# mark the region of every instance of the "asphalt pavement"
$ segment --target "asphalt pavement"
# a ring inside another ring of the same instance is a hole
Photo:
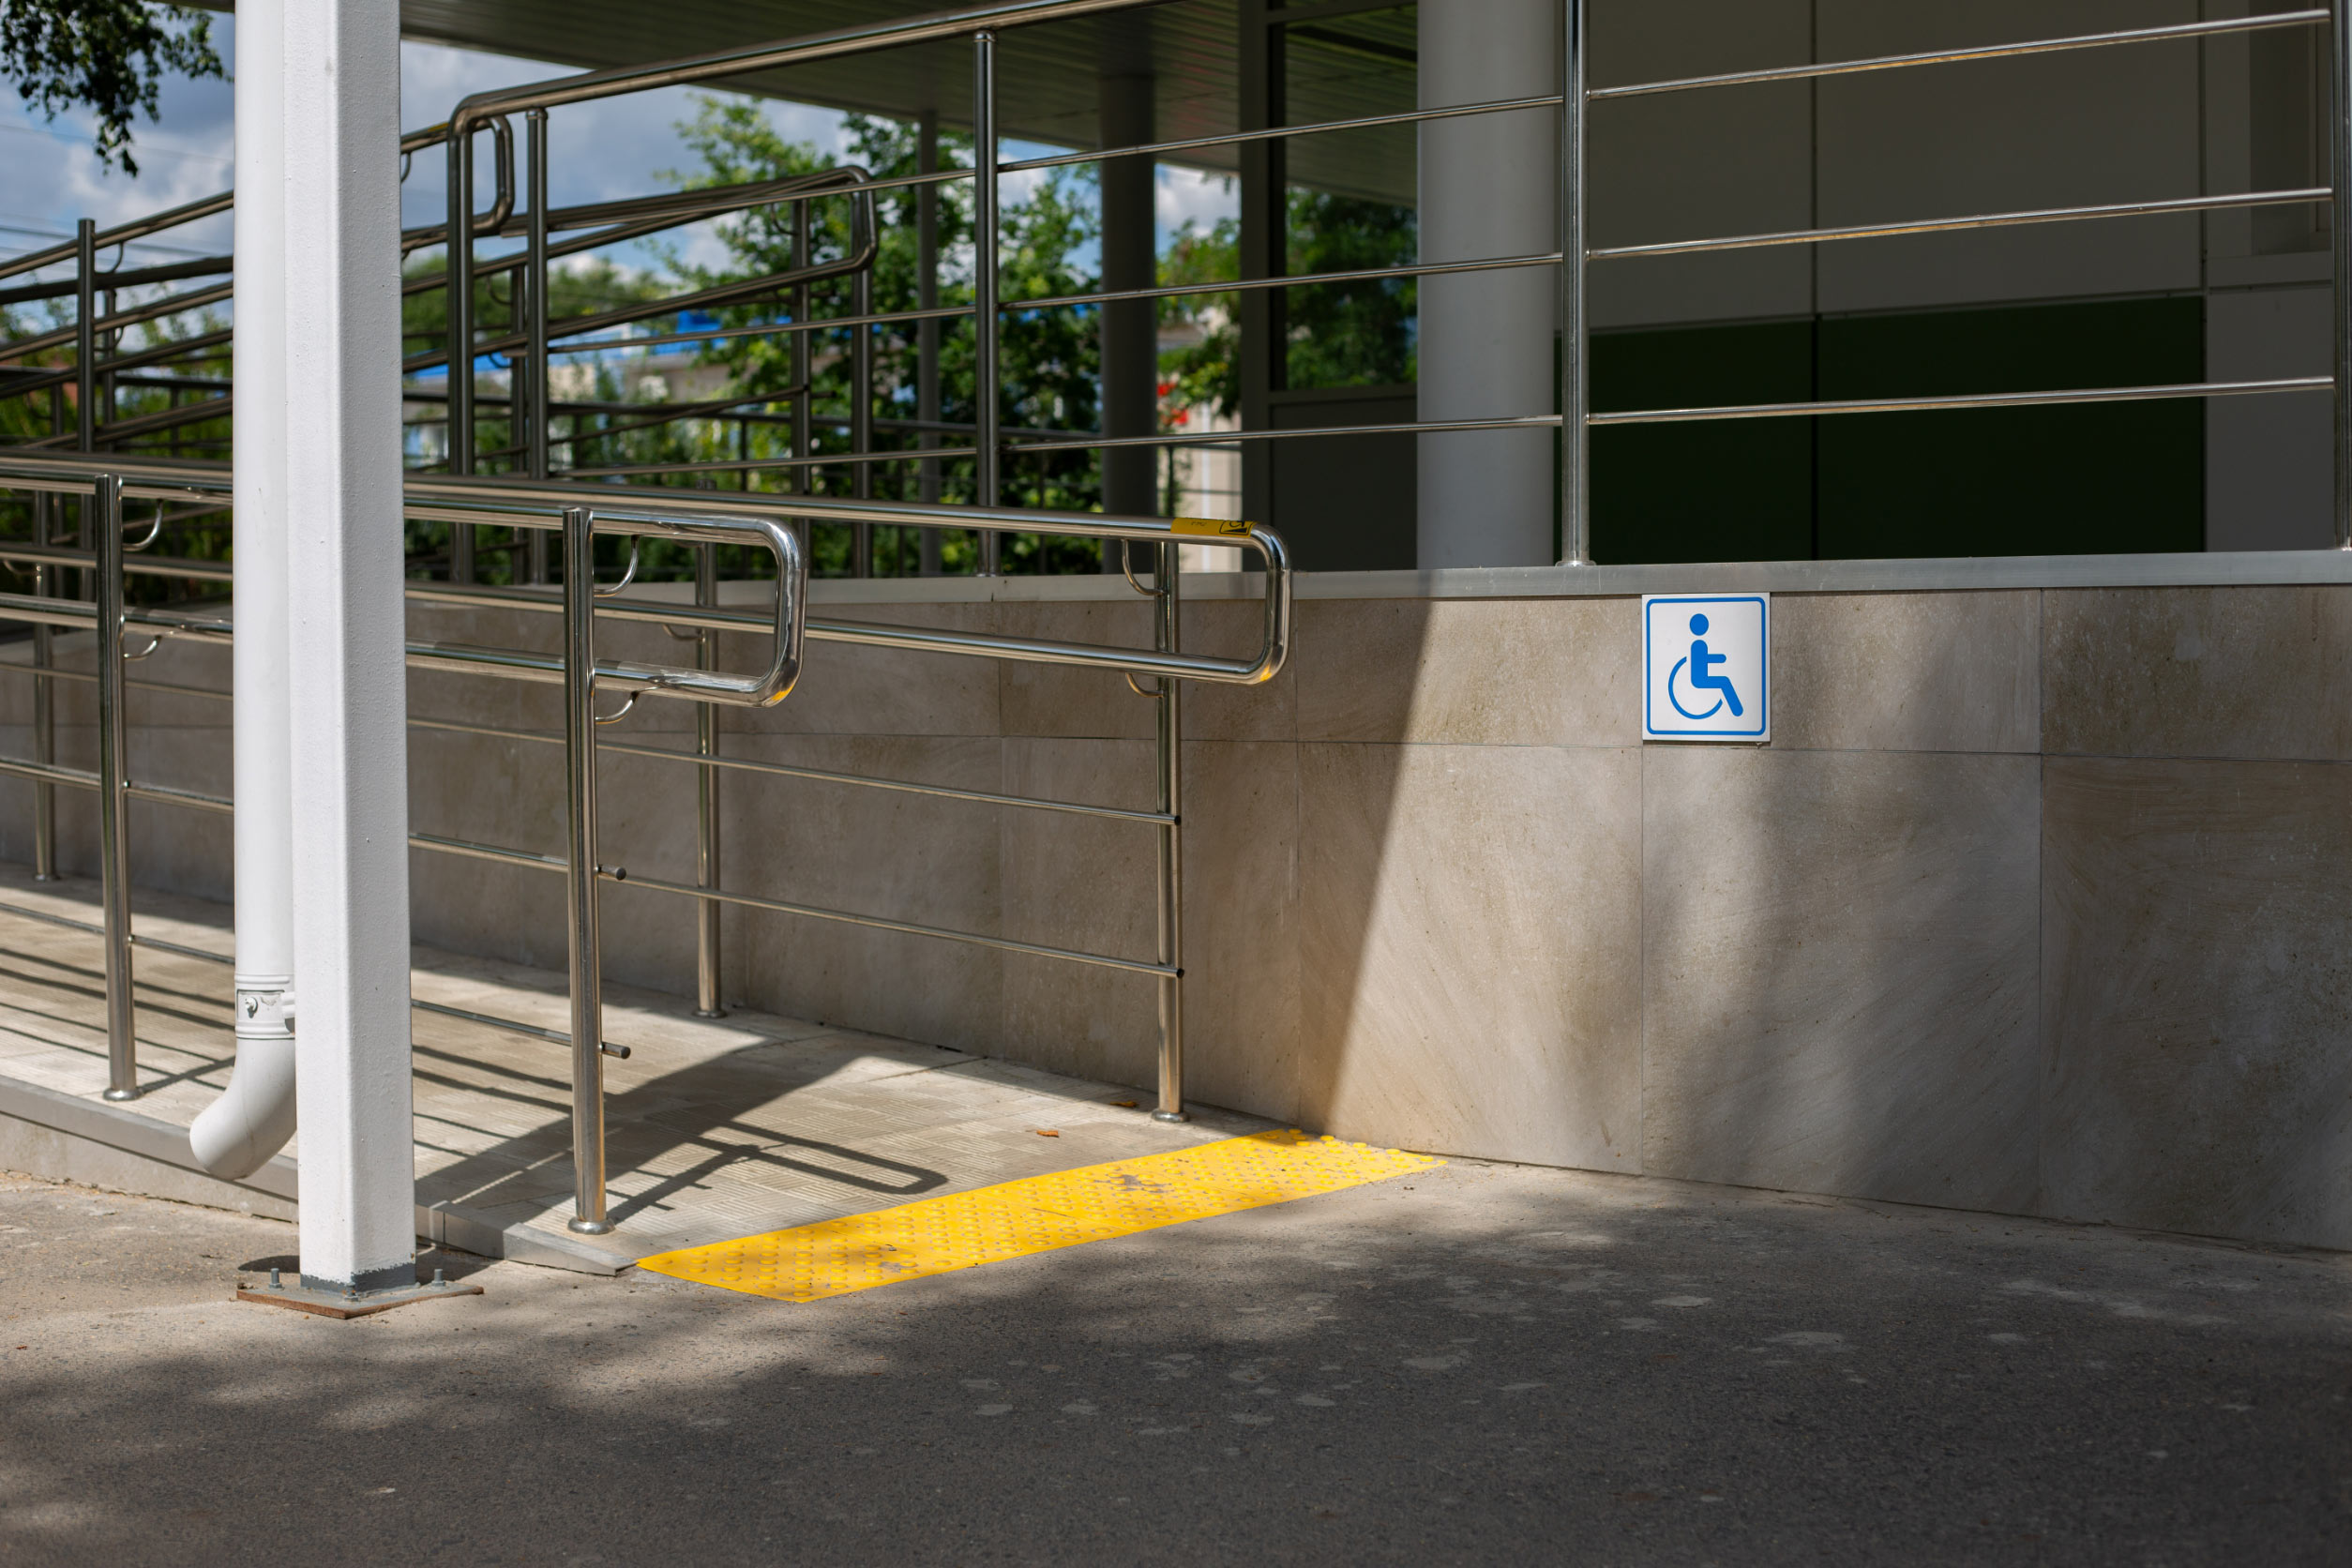
[[[231,1300],[234,1283],[294,1262],[294,1227],[168,1202],[0,1177],[0,1562],[10,1564],[1263,1563],[2352,1563],[2352,1259],[2019,1220],[1455,1162],[1434,1173],[797,1306],[634,1273],[609,1280],[448,1255],[427,1259],[487,1290],[343,1323]]]

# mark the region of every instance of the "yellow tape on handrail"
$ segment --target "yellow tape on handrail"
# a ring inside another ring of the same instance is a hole
[[[1229,537],[1248,537],[1254,525],[1247,521],[1178,517],[1170,520],[1171,532],[1180,535]]]

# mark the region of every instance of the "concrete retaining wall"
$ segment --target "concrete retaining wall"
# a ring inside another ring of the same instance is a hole
[[[2352,586],[2300,586],[1779,595],[1773,745],[1764,748],[1638,744],[1636,601],[1629,597],[1304,599],[1292,666],[1268,688],[1196,690],[1186,699],[1188,1006],[1194,1096],[1352,1138],[1480,1156],[2352,1248],[2352,965],[2343,957],[2352,871]],[[1146,957],[1153,928],[1148,829],[734,774],[726,780],[726,882],[772,897]],[[970,787],[1148,807],[1152,711],[1114,676],[813,644],[800,693],[768,715],[727,716],[731,754]],[[1151,1080],[1156,1025],[1148,980],[855,927],[730,910],[727,993],[751,1004],[1136,1084]],[[415,820],[420,830],[561,852],[561,754],[556,746],[418,731],[411,743]],[[419,853],[414,882],[419,941],[538,964],[563,962],[561,878]],[[605,858],[654,875],[692,880],[689,770],[617,755],[605,761]],[[1149,639],[1140,599],[867,604],[850,613],[1112,642]],[[688,988],[693,925],[680,900],[625,885],[608,890],[609,972],[630,983]],[[132,755],[160,783],[227,784],[223,705],[157,698]],[[226,823],[142,807],[134,832],[143,881],[225,897]],[[556,733],[553,690],[419,674],[415,714]],[[417,612],[420,635],[552,646],[552,618]],[[1251,605],[1189,606],[1186,646],[1240,652],[1254,641]],[[688,745],[686,710],[650,702],[609,739]],[[226,659],[204,650],[158,656],[152,673],[210,685]],[[0,813],[0,853],[23,858],[27,810]],[[659,628],[617,628],[612,652],[662,653]],[[22,693],[8,692],[7,746],[23,756]],[[67,833],[75,865],[88,863],[86,813]]]

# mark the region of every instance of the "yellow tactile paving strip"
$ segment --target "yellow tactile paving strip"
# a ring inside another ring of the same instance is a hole
[[[641,1259],[638,1266],[673,1277],[774,1299],[802,1303],[1380,1182],[1443,1163],[1430,1157],[1278,1130],[1036,1177]]]

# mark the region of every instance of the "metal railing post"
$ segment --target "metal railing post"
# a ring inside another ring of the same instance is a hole
[[[1153,1114],[1155,1122],[1187,1122],[1184,1088],[1181,704],[1182,682],[1165,677],[1160,680],[1156,731],[1157,770],[1157,810],[1170,819],[1157,826],[1157,961],[1175,972],[1159,978],[1160,1043],[1158,1105]],[[1180,546],[1172,541],[1157,546],[1155,620],[1155,647],[1165,653],[1181,651]]]
[[[34,872],[37,882],[57,879],[54,785],[38,781],[34,786]],[[32,722],[35,762],[44,767],[55,765],[54,681],[38,672],[34,678]],[[31,498],[34,544],[44,547],[53,543],[53,499],[47,492],[38,492]],[[32,661],[36,671],[53,668],[53,629],[45,624],[34,626],[32,637]],[[34,594],[40,597],[50,597],[57,591],[59,573],[44,565],[34,572]]]
[[[850,442],[852,453],[867,454],[873,449],[873,326],[863,324],[855,327],[852,352],[852,406],[850,421]],[[852,575],[860,579],[873,576],[875,527],[869,520],[852,523]],[[871,267],[856,272],[852,282],[852,314],[862,317],[872,313]],[[874,464],[862,462],[852,465],[852,496],[860,500],[871,499]]]
[[[475,416],[472,224],[474,191],[471,128],[468,123],[453,119],[448,141],[447,214],[445,287],[448,340],[446,429],[448,472],[455,476],[474,473]],[[451,579],[459,583],[475,581],[474,535],[471,523],[454,522],[450,525]]]
[[[999,238],[998,148],[994,78],[995,35],[985,30],[974,35],[973,119],[973,273],[975,354],[974,392],[976,505],[996,506],[1000,500],[1001,425],[998,339]],[[995,532],[983,530],[977,536],[979,574],[991,577],[1000,571],[1001,539]]]
[[[919,448],[935,449],[941,443],[935,426],[942,418],[940,363],[942,334],[940,321],[927,317],[917,324],[917,419],[925,427],[916,438]],[[917,188],[917,307],[926,312],[939,307],[939,185],[927,183]],[[939,118],[936,109],[924,111],[918,124],[917,172],[929,174],[939,171]],[[940,575],[942,535],[937,528],[918,528],[919,576]],[[918,464],[918,498],[927,505],[941,500],[941,466],[937,459],[926,459]]]
[[[528,407],[526,416],[528,475],[540,481],[550,476],[551,442],[551,367],[548,351],[549,212],[547,111],[536,107],[526,113],[526,156],[530,198],[526,233],[526,347],[515,360],[519,382],[528,381]],[[548,578],[547,529],[525,529],[525,570],[530,583],[544,583]],[[525,389],[520,384],[512,390],[520,398]]]
[[[77,224],[77,270],[76,384],[77,450],[86,453],[95,450],[98,387],[96,370],[95,220],[85,218]]]
[[[1562,0],[1562,92],[1560,184],[1560,564],[1591,565],[1589,382],[1587,326],[1585,132],[1587,78],[1585,53],[1587,0]]]
[[[813,334],[803,331],[792,334],[790,356],[792,384],[799,389],[794,395],[792,428],[792,456],[799,460],[813,456],[812,413]],[[812,255],[812,222],[807,199],[804,196],[793,204],[792,264],[796,271],[810,265]],[[809,320],[811,292],[806,283],[795,287],[790,296],[791,320],[797,325]],[[806,494],[815,490],[815,469],[802,464],[787,471],[787,490]],[[805,541],[814,544],[810,523],[804,518],[793,524]],[[751,475],[746,470],[739,482],[748,491]]]
[[[575,1213],[569,1229],[589,1235],[611,1232],[605,1192],[599,929],[598,917],[594,618],[596,610],[593,514],[588,507],[565,507],[562,533],[565,621],[565,746],[568,801],[567,904],[575,1184]]]
[[[720,992],[722,905],[715,898],[702,898],[697,905],[696,1016],[710,1018],[725,1017]],[[716,890],[719,885],[721,769],[706,765],[698,768],[696,878],[698,886]],[[696,564],[696,604],[703,608],[715,608],[718,602],[715,544],[698,546]],[[697,755],[715,758],[718,752],[718,712],[715,703],[697,703]],[[698,665],[706,670],[716,670],[718,633],[705,628],[698,634]]]
[[[92,485],[88,528],[96,542],[98,614],[96,618],[98,770],[98,837],[104,934],[109,1083],[103,1097],[113,1102],[137,1098],[135,1023],[127,835],[127,711],[123,637],[124,603],[122,480],[112,475],[98,476]]]
[[[2332,256],[2334,409],[2334,488],[2336,541],[2339,549],[2352,550],[2352,0],[2334,0],[2329,41],[2331,93],[2329,118]]]

